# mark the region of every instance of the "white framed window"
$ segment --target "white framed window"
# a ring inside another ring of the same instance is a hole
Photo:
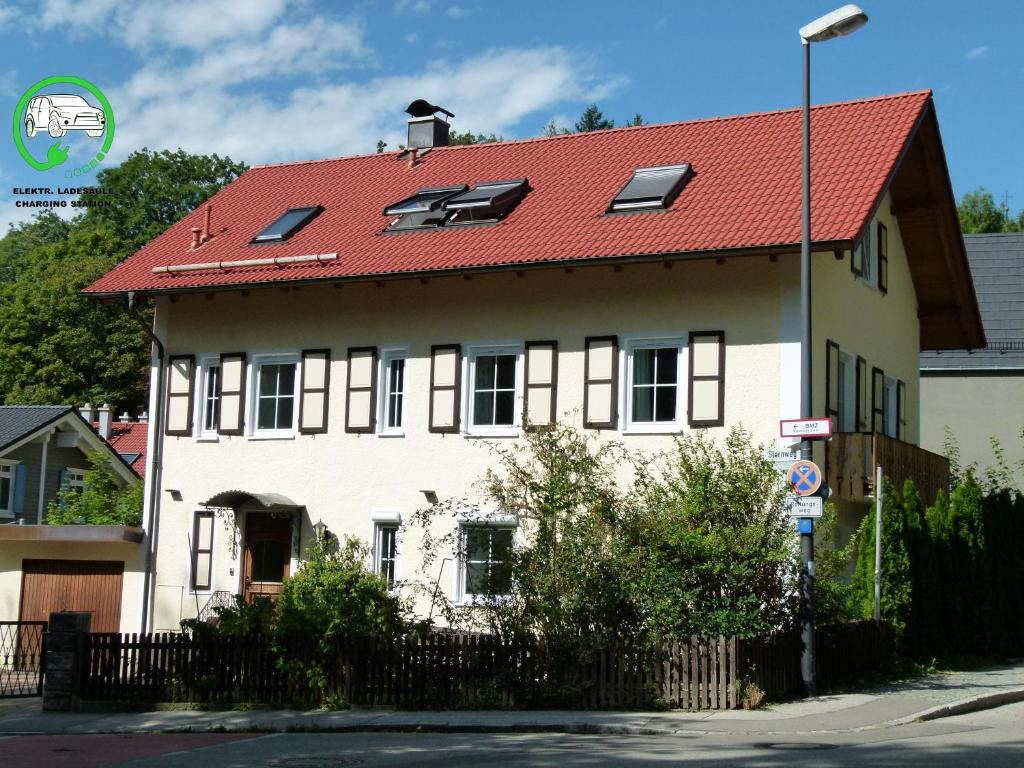
[[[64,485],[69,488],[74,489],[81,493],[85,488],[85,475],[87,470],[83,469],[69,467],[64,470]]]
[[[0,461],[0,517],[9,518],[14,516],[14,502],[16,475],[18,462],[8,460]]]
[[[856,417],[856,361],[852,355],[844,351],[840,350],[838,354],[837,373],[837,401],[836,405],[837,421],[835,427],[837,432],[857,432]]]
[[[218,394],[218,387],[220,376],[220,362],[219,357],[212,356],[201,358],[198,372],[199,382],[199,397],[197,398],[195,420],[197,438],[207,440],[216,440],[218,435],[218,428],[220,408],[220,402]]]
[[[899,437],[899,430],[898,383],[896,379],[888,376],[884,376],[883,399],[883,422],[884,432],[887,436],[895,438]]]
[[[373,549],[374,561],[374,571],[385,579],[389,588],[394,586],[397,579],[398,541],[399,526],[395,523],[379,522],[374,525],[374,545]]]
[[[471,435],[514,436],[518,434],[521,423],[523,361],[523,344],[500,344],[496,345],[469,347],[467,357],[466,389],[467,433]]]
[[[251,411],[252,437],[260,438],[291,437],[295,434],[298,414],[297,387],[299,372],[298,354],[255,356],[252,367],[252,384]]]
[[[471,602],[483,598],[491,598],[509,594],[512,586],[511,563],[517,527],[506,522],[481,521],[461,522],[459,530],[458,566],[456,597],[457,602]]]
[[[686,420],[686,360],[687,344],[685,335],[624,339],[623,351],[625,375],[623,393],[627,432],[675,432],[681,430]]]
[[[378,416],[379,434],[387,436],[404,436],[406,423],[407,388],[406,379],[408,353],[407,349],[384,349],[381,355],[381,373],[379,379],[381,383],[379,412]]]
[[[872,287],[878,287],[878,280],[877,257],[874,246],[874,239],[876,227],[872,225],[867,230],[855,248],[852,255],[852,270],[857,277]]]

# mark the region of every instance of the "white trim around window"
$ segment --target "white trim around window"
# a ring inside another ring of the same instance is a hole
[[[214,442],[218,440],[219,397],[217,395],[217,386],[220,373],[220,360],[219,355],[202,355],[197,357],[196,374],[196,394],[194,406],[195,411],[193,420],[195,439],[199,441],[209,441]]]
[[[1,459],[0,464],[0,517],[5,519],[14,518],[15,489],[17,478],[17,469],[20,462],[9,459]]]
[[[524,361],[524,342],[513,342],[473,343],[464,345],[466,363],[463,367],[463,385],[462,422],[465,426],[464,435],[471,437],[515,437],[520,435],[522,424]]]
[[[373,509],[370,516],[372,523],[371,569],[374,573],[384,576],[389,582],[389,588],[397,587],[402,577],[401,570],[401,547],[402,543],[401,528],[401,511],[394,509]]]
[[[480,510],[472,510],[456,514],[457,532],[457,540],[454,561],[456,567],[452,587],[452,599],[456,605],[472,605],[484,596],[467,591],[467,568],[466,535],[469,530],[506,531],[511,532],[510,545],[513,552],[520,544],[521,529],[518,524],[518,517],[514,514]]]
[[[660,434],[682,432],[687,420],[687,367],[688,337],[685,331],[681,333],[637,335],[622,338],[620,368],[622,372],[620,391],[620,410],[625,416],[624,434]]]
[[[85,486],[85,477],[87,470],[82,468],[67,467],[64,471],[64,483],[65,487],[72,488],[80,492],[84,492]]]
[[[297,433],[301,374],[301,360],[298,352],[253,354],[249,364],[248,439],[293,439]],[[260,427],[261,407],[264,420],[269,419],[276,425]],[[268,380],[261,393],[261,380],[263,376],[274,377],[272,382]]]
[[[383,347],[380,354],[380,371],[378,377],[379,386],[377,423],[379,437],[403,437],[407,426],[409,386],[408,382],[409,364],[409,349],[404,347]]]

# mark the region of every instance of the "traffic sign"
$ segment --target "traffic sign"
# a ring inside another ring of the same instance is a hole
[[[823,512],[823,499],[818,496],[803,496],[787,495],[785,502],[785,511],[787,515],[791,517],[804,518],[821,517]]]
[[[786,438],[811,438],[830,437],[832,433],[832,422],[830,418],[822,419],[786,419],[780,420],[780,436]]]
[[[793,493],[799,496],[810,496],[818,490],[822,482],[822,474],[820,469],[813,461],[805,460],[798,460],[791,465],[787,473],[787,480],[791,487]]]

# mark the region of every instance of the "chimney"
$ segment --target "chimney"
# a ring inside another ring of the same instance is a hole
[[[408,151],[408,167],[411,168],[415,167],[417,163],[417,159],[418,149],[415,147],[411,147]]]
[[[95,411],[92,405],[87,401],[79,411],[80,414],[84,420],[91,424],[95,421]]]
[[[201,245],[211,239],[211,232],[210,228],[212,208],[211,204],[207,202],[204,212],[204,225],[200,240]]]
[[[191,228],[192,238],[191,248],[194,249],[198,248],[201,244],[201,228],[197,227]]]
[[[128,423],[131,421],[131,417],[127,411],[126,411],[118,417],[119,423]]]
[[[148,423],[148,411],[144,411],[138,415],[138,422],[144,424]]]
[[[408,122],[408,130],[407,149],[420,149],[443,146],[447,146],[449,142],[449,125],[446,119],[439,118],[435,113],[441,112],[448,117],[456,116],[442,107],[430,103],[422,99],[417,99],[407,107],[406,112],[411,116]]]
[[[103,439],[109,441],[112,431],[112,407],[106,403],[97,409],[98,419],[98,432]]]

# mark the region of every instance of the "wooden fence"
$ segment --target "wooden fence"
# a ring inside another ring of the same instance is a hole
[[[280,706],[317,704],[334,698],[356,705],[379,705],[406,708],[533,708],[646,709],[667,707],[698,710],[738,708],[740,681],[754,682],[772,699],[800,695],[799,638],[787,634],[751,639],[693,637],[642,650],[617,642],[595,643],[580,642],[558,647],[535,640],[502,641],[489,635],[438,632],[395,638],[373,637],[339,639],[199,636],[175,634],[127,635],[99,633],[90,634],[88,671],[83,699],[128,703],[185,701],[227,705],[243,702]],[[841,677],[845,649],[861,643],[868,653],[884,654],[884,643],[865,642],[865,638],[878,632],[873,622],[864,622],[868,629],[849,632],[822,646],[828,664],[839,662],[838,673],[829,673],[830,684]]]

